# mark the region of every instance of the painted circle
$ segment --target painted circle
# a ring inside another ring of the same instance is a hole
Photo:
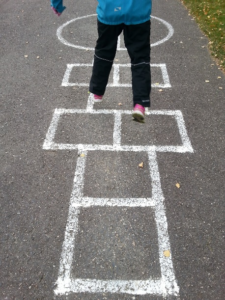
[[[68,25],[79,20],[91,17],[97,16],[97,14],[93,14],[85,16],[76,18],[69,21],[60,26],[57,30],[57,36],[60,41],[64,44],[70,47],[71,47],[84,50],[94,50],[94,48],[90,47],[85,47],[73,44],[69,42],[65,39],[63,38],[62,33],[63,29]],[[174,30],[171,24],[160,18],[153,16],[150,17],[153,19],[155,19],[165,25],[168,30],[168,33],[166,37],[152,44],[151,43],[151,47],[154,47],[159,45],[165,42],[170,39],[173,35],[174,34]],[[127,48],[119,48],[118,50],[124,51]]]

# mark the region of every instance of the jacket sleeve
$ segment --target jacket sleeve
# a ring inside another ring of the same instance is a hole
[[[63,0],[51,0],[51,7],[55,8],[55,9],[58,13],[62,13],[65,9],[67,7],[63,6]]]

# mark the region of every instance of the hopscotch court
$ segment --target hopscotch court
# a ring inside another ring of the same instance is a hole
[[[43,146],[43,150],[74,150],[78,151],[78,157],[75,171],[64,240],[62,248],[57,285],[55,292],[56,295],[66,295],[70,293],[109,293],[139,295],[159,295],[166,297],[171,295],[175,296],[179,296],[179,288],[176,279],[173,265],[171,249],[168,232],[168,227],[160,176],[157,159],[157,152],[193,153],[193,149],[187,132],[182,112],[179,110],[151,110],[146,113],[146,124],[151,117],[172,118],[175,122],[182,143],[173,145],[157,144],[138,145],[124,144],[122,139],[123,117],[132,114],[132,110],[108,109],[95,109],[92,95],[88,96],[86,109],[72,109],[56,108],[53,115]],[[79,232],[79,215],[82,208],[92,208],[94,207],[128,207],[126,208],[150,207],[154,212],[154,218],[157,232],[158,250],[158,254],[161,276],[157,278],[150,277],[148,280],[107,280],[80,278],[74,278],[72,270],[73,263],[76,244],[76,237]],[[135,198],[124,198],[92,197],[84,196],[85,173],[86,169],[86,161],[93,151],[104,151],[117,153],[122,152],[132,153],[137,152],[143,152],[147,154],[148,158],[149,176],[151,180],[151,187],[152,193],[151,197]],[[108,140],[101,144],[95,143],[68,143],[56,142],[55,139],[59,125],[63,118],[68,115],[75,118],[78,115],[90,115],[94,116],[103,115],[109,115],[113,120],[113,125],[111,143]],[[88,86],[88,82],[72,82],[70,76],[73,69],[82,67],[91,68],[93,64],[67,64],[66,70],[62,82],[62,86]],[[120,70],[124,68],[129,68],[130,64],[114,64],[113,69],[113,80],[109,87],[116,88],[131,87],[130,82],[124,83],[120,83]],[[162,76],[161,88],[167,88],[171,86],[167,69],[165,64],[152,65],[152,67],[159,68],[161,72]],[[165,256],[165,251],[170,254]]]

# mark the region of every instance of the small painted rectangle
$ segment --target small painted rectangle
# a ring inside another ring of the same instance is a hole
[[[62,84],[61,85],[65,87],[70,86],[81,86],[88,87],[90,80],[92,72],[92,64],[67,64],[67,68],[63,78]],[[109,78],[108,87],[132,87],[131,80],[131,64],[113,64],[112,70]],[[153,74],[152,81],[152,88],[170,88],[171,86],[167,69],[166,64],[151,64],[152,74]]]

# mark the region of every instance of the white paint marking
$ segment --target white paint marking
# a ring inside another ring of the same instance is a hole
[[[149,165],[152,181],[152,197],[155,202],[155,219],[157,228],[158,236],[159,256],[162,278],[162,289],[165,293],[165,295],[179,295],[179,288],[176,282],[173,266],[172,259],[172,253],[169,257],[165,257],[163,253],[166,250],[170,250],[171,254],[171,247],[169,242],[169,238],[167,220],[164,205],[164,199],[163,192],[161,187],[160,176],[158,168],[157,158],[155,152],[148,152],[149,160]]]
[[[86,110],[86,112],[91,113],[93,112],[94,100],[93,94],[91,92],[90,95],[89,94]]]
[[[113,64],[114,71],[113,74],[113,84],[115,85],[119,85],[120,75],[120,70],[119,66],[120,68],[119,64]]]
[[[57,287],[54,291],[56,295],[62,295],[73,292],[78,293],[86,292],[91,293],[120,293],[136,295],[144,295],[148,294],[161,295],[165,297],[170,295],[179,296],[179,288],[177,284],[174,272],[172,260],[172,254],[168,257],[164,257],[164,251],[169,250],[171,254],[171,248],[169,240],[167,221],[164,204],[164,196],[161,186],[160,177],[157,160],[156,151],[167,152],[194,152],[189,139],[181,111],[177,110],[149,111],[145,115],[162,115],[174,117],[177,123],[178,129],[181,137],[182,145],[174,146],[143,146],[125,145],[121,146],[121,136],[122,114],[132,115],[130,110],[93,110],[93,95],[89,94],[88,101],[86,110],[82,109],[55,109],[43,146],[44,149],[77,149],[79,155],[83,153],[84,157],[78,156],[72,191],[70,199],[70,204],[61,257],[60,261],[59,276],[57,282]],[[78,219],[81,207],[94,207],[92,206],[144,207],[153,207],[155,214],[155,219],[158,236],[159,258],[161,273],[161,278],[153,280],[150,277],[149,280],[107,280],[73,279],[71,273],[74,254],[76,236],[78,232]],[[152,198],[95,198],[83,196],[84,179],[86,158],[88,154],[88,150],[93,151],[99,150],[106,151],[143,151],[148,152],[150,174],[152,186]],[[95,145],[73,144],[55,144],[54,139],[59,122],[61,116],[67,114],[109,114],[114,115],[115,120],[112,145]]]
[[[114,133],[113,131],[113,146],[115,147],[120,146],[121,142],[121,126],[122,122],[121,118],[121,114],[118,110],[115,114]]]
[[[53,138],[54,139],[58,124],[61,115],[60,113],[56,108],[53,114],[52,120],[48,130],[46,136],[43,146],[43,149],[47,150],[51,149],[51,146],[53,142]]]
[[[73,68],[88,67],[92,68],[93,64],[67,64],[67,68],[63,78],[61,86],[67,87],[70,86],[88,87],[90,83],[78,83],[80,82],[73,83],[69,82],[71,73],[73,69]],[[113,64],[113,83],[109,83],[106,87],[132,87],[132,84],[128,83],[120,83],[120,68],[131,68],[131,64]],[[160,84],[152,84],[153,89],[154,88],[171,88],[169,77],[167,70],[166,64],[151,64],[151,68],[160,68],[162,73],[162,78],[163,82]]]
[[[56,34],[58,38],[64,45],[78,49],[85,50],[90,50],[94,51],[95,49],[92,47],[86,47],[78,45],[76,45],[67,41],[62,35],[63,29],[70,24],[77,21],[88,18],[97,16],[97,14],[90,14],[92,15],[88,15],[81,17],[76,18],[69,21],[60,26],[57,30],[57,32]],[[155,19],[163,24],[168,29],[168,33],[166,37],[152,44],[151,43],[151,47],[154,47],[159,45],[167,41],[173,36],[174,32],[174,30],[171,24],[170,24],[166,21],[160,18],[153,16],[150,17],[153,19]],[[120,45],[120,38],[119,36],[118,43],[118,50],[120,51],[124,51],[127,49],[125,48],[121,48]],[[76,27],[79,28],[79,26]],[[97,40],[97,35],[96,38]]]
[[[155,202],[156,201],[151,198],[101,198],[81,197],[83,198],[78,198],[74,199],[73,204],[74,207],[91,207],[95,206],[108,207],[115,207],[113,206],[122,207],[153,207],[155,206]]]
[[[134,199],[130,198],[124,199],[107,199],[83,197],[84,174],[85,170],[85,163],[87,152],[81,152],[85,154],[85,157],[79,157],[77,163],[75,174],[73,189],[70,202],[70,208],[61,258],[60,265],[59,277],[57,281],[57,287],[54,291],[56,295],[61,295],[72,292],[77,293],[87,292],[90,293],[120,293],[138,295],[152,294],[166,296],[170,295],[179,296],[179,288],[176,281],[172,261],[172,256],[166,258],[163,254],[163,251],[168,250],[171,252],[167,227],[167,222],[164,205],[164,198],[161,186],[160,178],[155,151],[148,153],[150,173],[152,184],[152,198]],[[161,272],[161,278],[153,280],[151,279],[142,281],[138,280],[108,280],[72,279],[71,275],[72,261],[74,253],[75,239],[78,229],[78,221],[79,207],[89,207],[94,205],[103,206],[121,206],[136,207],[136,205],[145,206],[154,206],[156,223],[158,235],[159,257]]]
[[[117,45],[117,50],[121,50],[121,34],[118,38]]]
[[[44,142],[43,149],[48,150],[74,150],[97,151],[95,150],[104,151],[132,151],[136,152],[141,151],[146,151],[173,152],[180,153],[193,152],[192,146],[188,136],[184,121],[181,111],[177,110],[176,111],[168,110],[160,110],[162,111],[152,110],[146,113],[146,115],[162,115],[175,117],[177,124],[182,143],[181,145],[169,146],[156,145],[148,146],[125,145],[121,145],[121,118],[123,113],[131,116],[132,112],[128,110],[94,110],[93,108],[92,95],[90,95],[88,99],[88,104],[86,110],[78,109],[56,109],[53,115],[52,121],[51,123]],[[79,144],[71,144],[55,143],[54,138],[57,128],[60,116],[67,114],[113,114],[115,117],[115,121],[113,135],[113,145]]]
[[[75,244],[75,240],[78,229],[78,222],[79,210],[73,204],[74,199],[78,198],[82,196],[84,177],[83,179],[85,168],[86,154],[88,153],[84,152],[85,156],[83,157],[78,157],[77,162],[73,185],[73,190],[71,196],[68,216],[64,240],[62,248],[61,260],[60,261],[59,277],[58,281],[63,281],[65,289],[71,289],[71,271]]]

